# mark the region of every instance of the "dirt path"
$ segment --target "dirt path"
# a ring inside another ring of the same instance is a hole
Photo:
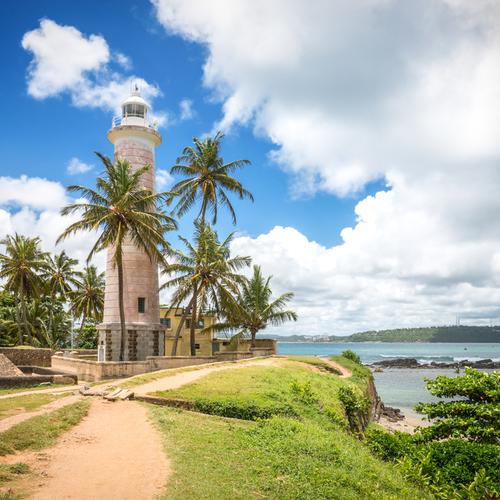
[[[0,420],[0,432],[3,432],[7,430],[11,427],[33,417],[44,414],[76,402],[82,398],[78,395],[71,395],[51,402],[34,411],[26,411]]]
[[[62,437],[56,446],[48,450],[43,455],[48,465],[38,464],[40,474],[46,477],[28,497],[40,500],[76,499],[83,500],[91,499],[150,500],[160,494],[164,488],[168,472],[168,463],[162,448],[162,439],[150,421],[145,407],[136,402],[109,402],[99,399],[94,399],[88,416],[79,425]]]
[[[142,385],[131,388],[136,395],[144,395],[152,392],[176,389],[199,379],[211,373],[231,369],[235,369],[258,365],[263,366],[276,365],[280,360],[273,358],[267,358],[254,361],[247,361],[235,364],[219,366],[209,366],[196,370],[177,373],[179,374],[164,377]]]
[[[341,373],[340,378],[348,378],[352,376],[352,372],[348,369],[344,367],[340,364],[332,360],[323,358],[322,359],[324,362],[337,370]]]

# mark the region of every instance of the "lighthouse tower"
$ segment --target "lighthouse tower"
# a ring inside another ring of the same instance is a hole
[[[164,328],[160,323],[158,271],[157,263],[151,261],[145,252],[139,249],[130,240],[125,242],[123,250],[123,290],[126,330],[124,361],[144,360],[148,356],[164,355]],[[129,97],[122,103],[122,116],[113,118],[112,127],[108,133],[108,138],[114,146],[114,159],[128,160],[134,170],[148,164],[152,168],[142,176],[142,183],[146,188],[154,190],[155,147],[161,144],[161,137],[149,118],[150,108],[136,87]],[[104,346],[104,361],[119,361],[121,332],[120,323],[118,281],[118,271],[113,261],[113,249],[109,249],[107,257],[105,297],[103,322],[99,327],[99,345],[101,352]]]

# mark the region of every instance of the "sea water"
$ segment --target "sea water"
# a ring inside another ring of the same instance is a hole
[[[432,361],[443,362],[455,362],[467,359],[473,361],[481,359],[492,359],[500,362],[500,343],[382,343],[374,342],[352,343],[304,343],[278,342],[278,354],[291,355],[317,355],[322,356],[339,355],[343,351],[347,349],[353,350],[360,356],[363,363],[369,364],[386,359],[405,358],[415,358],[422,363],[428,363]],[[401,408],[406,414],[411,414],[414,406],[419,402],[430,402],[436,400],[427,390],[425,384],[425,378],[434,378],[439,375],[456,376],[455,369],[385,369],[381,373],[373,373],[378,393],[386,405]]]

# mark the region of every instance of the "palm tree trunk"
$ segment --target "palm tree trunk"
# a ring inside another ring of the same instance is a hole
[[[125,323],[125,316],[123,294],[123,266],[121,253],[117,259],[116,263],[118,270],[118,286],[119,302],[120,324],[120,355],[119,360],[124,362],[125,338],[126,334]]]
[[[19,345],[23,345],[23,331],[21,317],[20,308],[21,306],[19,301],[16,305],[16,309],[15,311],[17,327],[18,335]]]
[[[22,297],[21,300],[21,306],[22,320],[23,326],[28,342],[29,345],[33,345],[33,340],[31,332],[28,326],[27,315],[27,308],[26,303],[24,297]]]
[[[82,321],[80,327],[80,334],[84,333],[83,332],[83,329],[85,325],[87,317],[86,318],[86,313],[84,313],[82,317]]]
[[[256,335],[257,331],[255,330],[251,330],[251,346],[252,348],[256,347]]]
[[[174,340],[172,349],[171,356],[176,356],[177,354],[178,340],[189,311],[189,310],[192,306],[193,299],[191,299],[190,303],[189,301],[188,307],[184,310],[179,324],[177,328]]]
[[[195,331],[197,320],[197,298],[198,290],[197,285],[195,285],[193,294],[191,311],[192,310],[191,318],[190,331],[190,346],[191,356],[196,356],[196,348],[195,343],[196,345]]]

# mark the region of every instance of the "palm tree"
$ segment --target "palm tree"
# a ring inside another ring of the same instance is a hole
[[[175,160],[177,164],[170,168],[170,174],[181,174],[186,177],[175,185],[171,190],[178,193],[180,197],[174,211],[181,218],[193,205],[196,201],[201,200],[201,207],[197,218],[205,222],[207,208],[212,212],[212,224],[216,224],[218,207],[220,205],[226,206],[232,215],[233,224],[236,224],[236,215],[232,204],[228,197],[227,192],[236,193],[240,199],[248,198],[253,202],[253,195],[244,188],[240,182],[229,174],[246,165],[250,164],[250,160],[235,160],[224,164],[224,159],[220,156],[221,142],[224,136],[220,131],[214,137],[201,140],[195,137],[193,141],[194,146],[185,147],[181,156]]]
[[[145,252],[152,261],[163,262],[164,258],[161,248],[169,246],[164,237],[165,232],[176,227],[174,220],[158,210],[160,204],[169,204],[173,194],[167,192],[155,193],[142,185],[141,178],[151,167],[146,165],[134,171],[130,163],[125,160],[118,160],[114,163],[104,155],[97,153],[105,168],[104,176],[97,178],[95,190],[79,185],[68,186],[69,192],[78,192],[88,202],[70,204],[61,210],[62,216],[81,212],[81,219],[68,227],[58,238],[57,243],[78,231],[101,231],[87,258],[88,263],[96,252],[108,249],[113,251],[113,262],[118,271],[118,293],[121,331],[120,360],[124,358],[125,326],[125,317],[123,295],[123,248],[126,242],[131,242],[138,248]]]
[[[81,319],[80,332],[82,332],[88,318],[97,322],[101,321],[104,307],[104,273],[98,273],[97,268],[92,265],[86,267],[84,271],[80,274],[80,279],[76,289],[72,294],[72,304],[71,308],[74,316]]]
[[[18,325],[18,336],[19,344],[23,343],[25,335],[29,344],[32,345],[33,339],[28,323],[27,303],[32,298],[37,296],[42,288],[42,280],[39,273],[46,267],[46,254],[40,250],[40,238],[31,238],[16,234],[12,236],[8,236],[0,242],[5,248],[4,254],[0,254],[0,278],[5,280],[5,289],[13,293],[16,297],[17,302],[16,313],[16,321]]]
[[[219,310],[220,295],[235,293],[239,285],[244,281],[244,277],[237,272],[251,263],[250,257],[230,257],[229,246],[233,237],[231,233],[224,241],[220,242],[216,233],[210,226],[195,220],[195,232],[193,245],[184,237],[179,237],[187,249],[187,253],[177,250],[171,250],[170,254],[175,262],[164,266],[163,272],[168,275],[175,274],[176,276],[165,283],[162,288],[176,288],[172,298],[172,307],[177,307],[190,298],[188,306],[184,311],[176,332],[171,356],[176,356],[179,335],[187,316],[191,311],[190,330],[190,349],[192,357],[196,355],[195,342],[195,330],[199,313],[209,307],[215,310]]]
[[[284,294],[273,300],[270,285],[271,276],[265,278],[262,274],[260,266],[254,265],[253,270],[253,275],[249,281],[241,283],[241,289],[235,297],[224,295],[224,307],[226,320],[208,328],[217,331],[236,331],[239,337],[249,334],[251,338],[251,346],[255,347],[255,340],[257,332],[265,328],[269,325],[278,326],[290,320],[297,321],[297,314],[293,311],[284,309],[287,303],[293,298],[294,294],[290,292]]]
[[[45,283],[45,287],[48,295],[53,302],[59,300],[63,303],[67,301],[73,289],[78,283],[77,279],[78,273],[73,267],[78,264],[78,260],[69,258],[63,250],[61,253],[53,256],[49,254],[46,257],[46,266],[42,273],[42,278]],[[49,308],[49,312],[48,331],[52,332],[53,321],[54,317],[52,308]]]

